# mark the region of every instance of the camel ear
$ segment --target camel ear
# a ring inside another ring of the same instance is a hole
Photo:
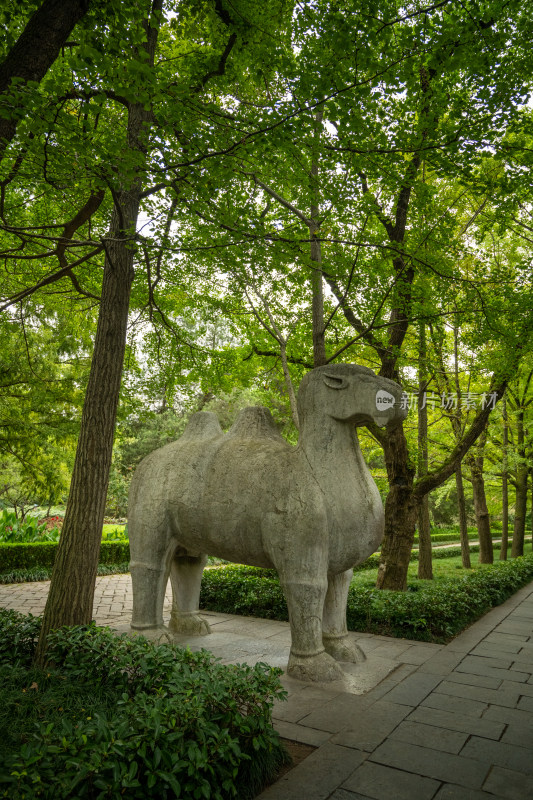
[[[329,388],[338,389],[344,389],[348,387],[349,381],[344,377],[338,376],[334,374],[330,373],[324,373],[323,378],[324,382]]]

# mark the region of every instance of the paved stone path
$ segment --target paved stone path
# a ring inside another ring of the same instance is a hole
[[[368,658],[365,664],[348,672],[346,681],[328,685],[304,684],[284,676],[283,682],[289,694],[287,702],[276,704],[273,722],[282,736],[318,747],[311,755],[260,795],[260,800],[493,800],[533,800],[533,587],[531,583],[445,646],[419,643],[385,637],[353,634]],[[190,641],[193,647],[208,646],[225,661],[286,663],[290,637],[286,623],[207,613],[214,634]],[[127,629],[131,608],[131,579],[126,575],[98,578],[95,599],[95,620],[119,630]],[[49,583],[0,586],[0,605],[36,614],[43,610]]]

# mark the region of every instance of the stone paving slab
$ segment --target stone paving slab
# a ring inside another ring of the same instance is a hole
[[[366,762],[349,777],[342,785],[343,789],[352,790],[365,797],[373,798],[377,800],[426,800],[431,800],[439,786],[437,780],[392,768],[386,765]]]
[[[329,797],[366,758],[367,754],[327,742],[260,795],[261,800],[294,800],[301,797],[307,800],[322,800]]]
[[[397,705],[380,699],[357,712],[349,723],[331,738],[331,742],[369,752],[377,748],[409,713],[412,709],[404,705]],[[327,706],[323,711],[328,711]]]
[[[370,761],[389,766],[440,781],[454,782],[467,788],[480,789],[488,774],[490,767],[486,762],[464,756],[447,753],[430,748],[395,740],[389,737],[370,757]]]

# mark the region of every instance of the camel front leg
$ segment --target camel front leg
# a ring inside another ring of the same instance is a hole
[[[207,562],[207,555],[195,556],[174,556],[170,568],[170,574],[173,596],[173,601],[169,629],[174,633],[196,635],[205,635],[211,632],[209,624],[199,615],[199,600],[203,570]]]
[[[137,561],[131,561],[130,567],[133,597],[133,604],[131,628],[137,631],[164,630],[163,615],[163,607],[166,585],[168,578],[163,565],[145,563]]]
[[[322,616],[327,587],[326,581],[303,579],[295,580],[294,576],[284,578],[280,574],[280,579],[288,607],[292,641],[287,671],[291,676],[304,681],[332,681],[342,677],[342,670],[331,656],[326,653],[322,641]]]
[[[329,576],[328,585],[325,599],[322,626],[322,637],[325,651],[338,661],[360,663],[366,659],[363,652],[355,642],[351,640],[347,629],[346,618],[346,611],[348,592],[353,573],[352,568],[342,573]]]

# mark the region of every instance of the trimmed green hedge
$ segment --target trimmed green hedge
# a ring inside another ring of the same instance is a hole
[[[0,754],[0,795],[15,800],[38,798],[46,800],[143,798],[206,798],[221,800],[253,798],[288,759],[272,723],[273,700],[287,697],[279,681],[281,670],[264,664],[222,666],[208,651],[194,652],[170,644],[156,645],[139,636],[116,635],[113,631],[92,625],[58,629],[49,635],[48,655],[53,665],[42,671],[30,666],[41,619],[1,609],[0,614],[0,723],[3,733]]]
[[[51,579],[52,571],[52,567],[34,567],[30,570],[22,569],[15,569],[8,572],[0,573],[0,584],[10,584],[31,582],[46,581]],[[129,573],[129,562],[123,562],[119,564],[97,564],[97,575],[100,576],[123,574]]]
[[[436,543],[441,542],[460,542],[460,533],[452,531],[448,533],[431,533],[431,541]],[[479,535],[477,531],[473,532],[468,532],[468,540],[475,540],[479,539]],[[495,531],[492,534],[493,537],[501,538],[501,532]],[[418,534],[416,534],[414,540],[415,544],[418,544],[419,540]]]
[[[31,543],[20,543],[12,544],[0,543],[0,573],[5,573],[15,570],[29,570],[36,567],[45,568],[53,568],[58,542],[33,542]],[[99,564],[117,564],[123,562],[129,562],[130,558],[129,547],[129,542],[125,541],[118,542],[101,542]]]
[[[447,641],[494,606],[499,604],[533,578],[533,554],[508,561],[501,561],[465,576],[423,585],[415,591],[398,592],[350,587],[347,609],[348,626],[350,630],[441,643]],[[232,565],[205,570],[200,599],[201,607],[214,611],[283,620],[288,620],[287,606],[275,571]]]

